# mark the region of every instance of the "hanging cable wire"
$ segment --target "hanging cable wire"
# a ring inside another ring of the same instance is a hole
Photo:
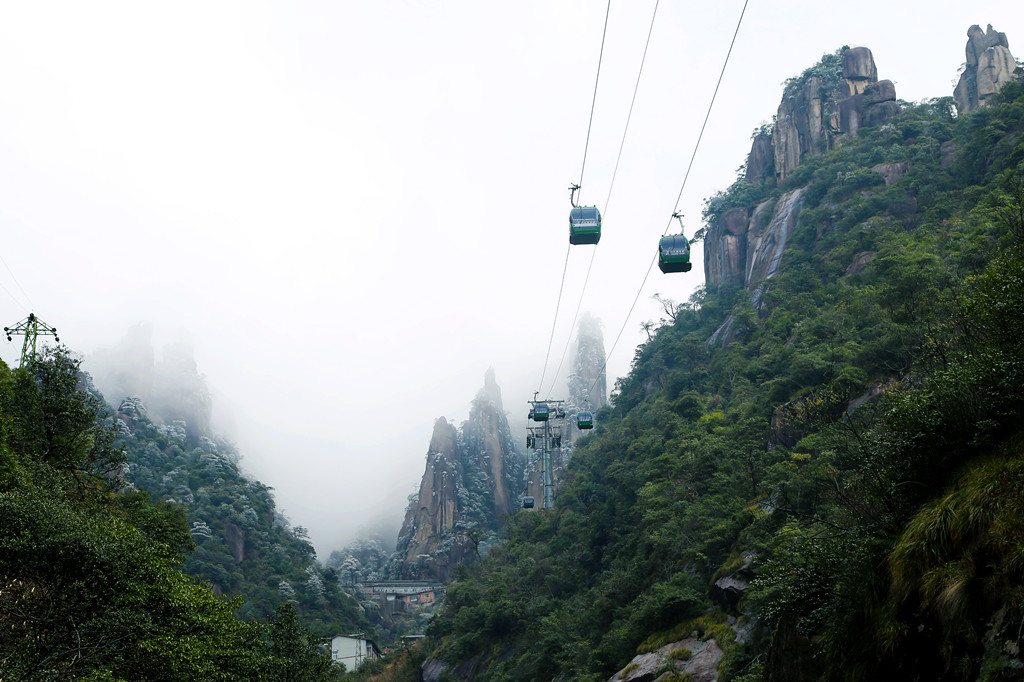
[[[673,214],[678,212],[678,205],[680,201],[693,165],[721,84],[747,8],[749,0],[744,0],[744,4],[742,9],[710,102],[681,185],[673,210]],[[614,352],[646,283],[657,259],[656,253],[650,263],[635,297],[610,349],[606,355],[604,363],[598,377],[602,375],[607,367],[608,360]],[[588,391],[587,395],[591,394],[601,380],[598,378]],[[673,218],[670,218],[662,236],[666,235],[671,227]]]
[[[25,299],[29,304],[30,310],[35,309],[35,305],[15,275],[8,263],[0,255],[0,263],[2,263],[10,275],[11,278],[21,292]],[[11,296],[11,292],[5,287],[2,288]],[[11,298],[16,300],[13,294]],[[19,305],[23,306],[19,301]]]
[[[581,167],[580,180],[577,184],[582,188],[588,150],[594,112],[596,105],[596,98],[599,81],[607,28],[610,11],[611,0],[608,0],[600,49],[599,54],[599,58],[592,101],[592,106],[589,120],[582,165]]]
[[[555,331],[555,324],[557,321],[562,293],[564,286],[565,278],[571,245],[567,247],[565,264],[563,270],[558,299],[556,305],[554,320],[552,327],[548,348],[546,353],[544,366],[541,379],[539,383],[538,393],[543,386],[548,361]]]
[[[611,197],[615,181],[629,127],[648,50],[660,0],[656,0],[654,9],[640,65],[628,114],[616,160],[605,204],[605,212],[607,210]]]
[[[577,186],[582,187],[594,112],[596,104],[596,99],[608,23],[611,0],[608,0],[602,36],[591,109],[579,182]],[[538,386],[538,393],[543,386],[550,355],[551,348],[557,324],[558,315],[568,264],[570,246],[567,251],[565,263],[563,269],[560,288],[547,351],[545,357],[541,379]]]
[[[11,299],[15,304],[21,307],[27,311],[25,312],[31,312],[31,309],[26,307],[23,302],[18,299],[6,286],[0,283],[0,287]]]
[[[631,119],[648,50],[660,0],[656,0],[648,33],[624,129],[603,211],[604,221],[607,222],[607,212],[611,197]],[[575,327],[586,291],[596,253],[596,246],[592,253],[583,286],[573,320],[569,327],[570,331],[557,368],[547,393],[552,391],[557,381],[572,338],[572,331]]]

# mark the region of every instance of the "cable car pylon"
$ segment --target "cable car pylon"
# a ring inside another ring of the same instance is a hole
[[[542,467],[542,485],[543,491],[541,509],[554,509],[554,487],[551,457],[553,449],[561,449],[562,423],[566,416],[564,400],[537,400],[538,391],[534,395],[534,400],[528,401],[531,407],[527,418],[541,425],[528,427],[527,447],[540,452]],[[533,507],[533,499],[527,496],[524,500],[524,508]],[[554,433],[553,423],[557,426],[557,434]]]
[[[13,335],[24,335],[24,340],[20,360],[20,367],[26,368],[35,362],[37,337],[41,335],[45,336],[52,335],[56,342],[60,343],[56,328],[50,326],[38,318],[34,313],[30,313],[27,318],[10,327],[3,327],[8,342],[13,341]]]

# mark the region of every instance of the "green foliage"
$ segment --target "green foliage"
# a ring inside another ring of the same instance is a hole
[[[238,614],[247,619],[272,618],[281,604],[294,604],[304,624],[323,638],[344,631],[367,631],[371,629],[357,600],[342,589],[337,570],[321,568],[303,528],[292,528],[276,508],[270,487],[245,477],[238,467],[239,456],[233,445],[223,439],[199,438],[195,447],[186,451],[185,430],[153,423],[139,398],[123,399],[114,416],[125,426],[120,441],[127,453],[128,481],[144,492],[140,498],[152,500],[156,509],[164,510],[164,524],[172,517],[178,543],[175,548],[184,558],[184,571],[214,587],[220,593],[244,598]],[[169,527],[145,528],[153,533],[170,532]],[[140,504],[140,510],[153,509],[149,504]]]
[[[809,160],[789,175],[785,188],[752,187],[742,182],[708,202],[708,220],[734,205],[749,209],[787,189],[804,187],[803,206],[777,275],[751,292],[732,287],[699,293],[648,330],[651,338],[637,349],[630,374],[617,382],[612,405],[600,412],[601,431],[579,443],[553,512],[518,514],[505,529],[505,544],[456,579],[430,632],[438,654],[454,664],[478,656],[489,662],[481,680],[608,678],[634,655],[685,639],[693,630],[716,639],[726,652],[719,671],[725,679],[842,679],[1002,679],[1020,661],[1017,628],[1024,613],[1018,500],[1019,415],[1024,412],[1024,256],[1024,88],[1014,83],[980,113],[953,118],[948,97],[906,106],[900,117]],[[721,616],[693,619],[709,608],[711,583],[741,570],[740,557],[754,555],[755,579],[740,608],[758,618],[742,644]],[[839,52],[787,85],[787,92],[803,87],[809,77],[833,78]],[[888,187],[872,166],[897,162],[906,172]],[[728,318],[734,330],[729,344],[706,343]]]
[[[296,623],[294,612],[280,615],[270,626],[239,620],[233,615],[241,600],[225,600],[179,570],[194,545],[182,507],[165,501],[152,504],[145,494],[125,490],[122,476],[125,460],[114,419],[79,369],[78,360],[63,348],[45,350],[28,370],[11,371],[0,362],[0,558],[0,665],[4,679],[63,680],[323,680],[337,679],[330,660],[319,651],[316,638]]]
[[[345,667],[335,663],[325,656],[320,649],[319,641],[315,634],[300,623],[297,611],[292,604],[283,604],[277,607],[274,618],[267,626],[267,652],[271,658],[268,675],[272,679],[282,682],[318,682],[324,680],[340,679]]]

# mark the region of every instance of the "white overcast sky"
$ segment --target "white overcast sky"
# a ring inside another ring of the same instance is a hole
[[[307,526],[322,559],[376,518],[398,529],[407,494],[417,488],[434,418],[462,421],[489,365],[495,368],[507,408],[518,423],[541,379],[567,250],[568,185],[580,177],[606,4],[599,0],[246,2],[0,2],[0,256],[0,322],[9,326],[34,311],[61,331],[62,341],[83,354],[116,343],[131,324],[150,322],[168,338],[187,335],[214,394],[224,430],[240,445],[245,469],[270,486],[293,524]],[[699,247],[689,275],[645,275],[670,217],[744,1],[690,2],[662,0],[613,193],[610,182],[654,5],[653,0],[613,1],[581,198],[606,212],[603,233],[582,307],[603,320],[606,348],[626,328],[609,362],[609,387],[628,370],[644,321],[660,317],[652,293],[683,301],[704,280]],[[899,98],[912,101],[951,94],[971,23],[1004,31],[1016,56],[1024,54],[1024,12],[1011,0],[837,3],[751,0],[680,205],[690,234],[699,227],[703,198],[732,184],[749,148],[751,131],[776,113],[783,82],[845,44],[872,48],[880,77],[894,80]],[[545,392],[567,341],[593,247],[579,246],[570,253]],[[15,362],[19,344],[3,342],[0,357]]]

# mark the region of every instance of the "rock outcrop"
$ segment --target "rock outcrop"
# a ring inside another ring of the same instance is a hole
[[[839,58],[837,71],[834,57],[826,56],[818,68],[809,70],[802,77],[788,84],[777,113],[775,125],[771,135],[775,178],[780,182],[806,158],[838,147],[846,137],[855,136],[861,127],[879,125],[895,117],[899,112],[894,85],[888,80],[878,81],[877,70],[871,51],[867,47],[844,48]],[[747,165],[764,176],[764,143],[758,135],[754,141]]]
[[[954,92],[958,113],[965,114],[975,110],[984,105],[987,99],[1013,78],[1017,66],[1016,61],[1010,51],[1005,33],[995,31],[990,23],[984,32],[978,25],[972,25],[968,31],[968,40],[965,51],[966,55],[966,64]]]
[[[664,679],[686,679],[692,682],[715,682],[718,678],[717,667],[725,652],[713,637],[701,638],[695,632],[685,639],[666,645],[652,652],[638,655],[624,668],[610,678],[607,682],[653,682]],[[673,670],[678,677],[663,676],[665,669]]]
[[[796,189],[784,194],[776,201],[763,201],[751,211],[741,207],[727,209],[709,228],[706,240],[705,275],[709,286],[716,287],[724,283],[731,283],[752,288],[762,281],[775,275],[778,271],[785,245],[795,225],[801,202],[802,189]]]
[[[425,471],[417,494],[411,499],[398,540],[399,567],[394,578],[446,580],[456,566],[473,562],[486,546],[489,535],[498,529],[504,517],[519,508],[524,476],[523,458],[516,450],[501,401],[501,393],[491,369],[487,371],[483,387],[474,400],[468,419],[459,429],[442,417],[435,422],[426,459]]]
[[[606,360],[600,320],[584,312],[577,327],[577,339],[572,362],[573,371],[568,380],[568,405],[571,410],[582,408],[588,404],[594,412],[607,404]]]
[[[864,127],[882,125],[900,113],[893,82],[879,79],[871,50],[865,47],[854,47],[824,57],[820,63],[788,82],[773,125],[770,129],[764,128],[754,136],[746,166],[745,181],[775,185],[784,181],[794,169],[808,158],[837,147]],[[801,204],[801,188],[785,193],[775,201],[764,201],[756,206],[728,208],[709,223],[705,243],[705,277],[708,287],[713,289],[725,284],[741,285],[751,289],[777,272],[786,242],[795,224]],[[896,180],[907,168],[881,167],[876,168],[889,184]]]

